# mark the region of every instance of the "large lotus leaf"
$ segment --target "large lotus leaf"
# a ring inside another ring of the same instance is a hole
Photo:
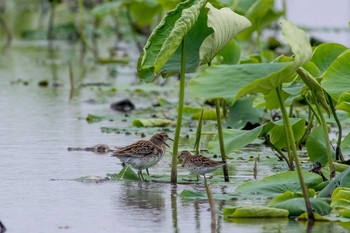
[[[217,63],[220,64],[238,64],[240,58],[241,52],[240,46],[239,46],[237,42],[233,39],[230,43],[225,46],[218,54],[216,57]]]
[[[317,46],[313,53],[311,60],[318,68],[320,72],[320,74],[323,74],[327,69],[332,62],[342,53],[347,49],[346,47],[340,44],[334,43],[325,43]],[[318,76],[313,76],[316,77]]]
[[[324,134],[322,126],[317,126],[319,127],[314,128],[310,135],[309,135],[308,139],[306,143],[306,148],[310,159],[313,163],[318,162],[319,162],[324,165],[328,162],[326,145],[326,141],[324,137]],[[333,157],[335,154],[334,149],[333,152]]]
[[[283,83],[292,81],[294,78],[296,70],[310,59],[312,54],[312,50],[307,38],[305,32],[298,28],[290,22],[286,21],[281,21],[282,33],[285,40],[290,46],[295,56],[295,58],[293,62],[279,71],[272,73],[266,77],[261,78],[254,81],[250,83],[242,89],[239,92],[236,96],[236,98],[249,93],[262,93],[265,95],[274,90],[278,87]]]
[[[253,108],[253,102],[255,98],[254,96],[247,96],[249,97],[244,97],[236,101],[234,105],[229,109],[229,114],[228,118],[226,122],[226,126],[230,126],[232,128],[240,128],[244,127],[248,122],[252,123],[250,124],[261,123],[264,114],[264,110],[261,108]]]
[[[208,17],[208,26],[212,28],[214,32],[204,40],[200,48],[200,56],[201,64],[208,63],[215,57],[217,53],[227,45],[232,40],[235,35],[247,27],[251,26],[250,21],[246,18],[234,12],[230,8],[224,7],[219,10],[214,7],[209,3],[207,3],[206,7],[209,8]]]
[[[267,63],[263,64],[259,63],[260,64],[251,64],[229,65],[214,65],[207,68],[189,82],[189,89],[190,93],[193,97],[197,97],[206,99],[219,98],[225,98],[231,100],[238,99],[237,95],[239,91],[250,83],[256,80],[267,76],[271,74],[279,71],[291,64],[289,63]]]
[[[245,16],[252,22],[252,27],[251,27],[247,30],[246,30],[238,37],[241,38],[248,39],[254,31],[262,31],[264,27],[265,27],[276,21],[280,17],[285,13],[282,11],[276,11],[272,8],[274,8],[274,0],[256,0],[252,3],[249,3],[251,2],[244,0],[246,1],[238,1],[238,3],[237,10],[241,12],[245,12]],[[239,3],[247,4],[242,10],[241,8],[242,4]],[[248,7],[249,5],[249,9],[245,9]]]
[[[285,193],[280,195],[271,200],[268,206],[288,210],[290,216],[297,216],[305,212],[306,210],[304,197],[293,197],[287,194],[291,192],[287,192]],[[311,205],[313,210],[317,213],[321,215],[326,215],[330,213],[332,209],[327,201],[321,199],[311,198],[310,199]]]
[[[223,213],[225,218],[273,218],[288,217],[288,211],[280,208],[276,208],[261,206],[241,206],[237,207],[225,208]]]
[[[257,139],[259,135],[262,130],[262,127],[257,127],[256,129],[250,130],[227,129],[223,130],[224,143],[226,152],[229,153],[236,149],[239,149]],[[216,134],[213,140],[213,141],[208,143],[208,148],[210,152],[216,153],[220,153],[220,147],[219,142],[218,135]]]
[[[154,79],[153,75],[158,73],[164,65],[180,46],[185,36],[193,27],[196,23],[198,19],[202,9],[207,2],[204,0],[197,1],[195,0],[188,0],[177,5],[175,9],[168,12],[162,19],[158,25],[154,30],[148,39],[138,62],[138,70],[140,78],[150,83]],[[191,42],[196,44],[198,49],[204,38],[212,32],[207,33],[206,18],[202,27],[204,37],[200,37]],[[186,56],[194,55],[194,51],[192,52],[186,50]],[[194,47],[192,46],[187,46],[188,50]],[[200,41],[199,46],[198,45],[197,41]],[[199,54],[197,59],[194,60],[199,60]]]
[[[256,181],[244,183],[238,187],[237,186],[236,192],[245,193],[249,193],[276,194],[280,194],[285,192],[290,191],[294,193],[301,192],[301,189],[297,172],[292,171],[285,172],[266,177],[260,181]],[[322,182],[322,177],[314,173],[303,171],[303,175],[305,183],[308,188],[314,188]]]
[[[130,13],[135,20],[136,24],[140,26],[151,26],[154,21],[155,17],[162,12],[162,8],[161,5],[154,1],[132,1],[129,5],[129,9]]]
[[[349,113],[350,113],[350,91],[346,92],[345,92],[341,94],[338,100],[338,102],[336,106],[336,109],[345,111]]]
[[[324,189],[319,192],[318,197],[331,197],[332,194],[334,190],[338,187],[346,187],[350,188],[350,168],[349,168],[344,171],[336,176]]]
[[[331,205],[333,207],[342,208],[346,208],[350,210],[350,188],[339,187],[335,189],[331,197],[332,202]]]
[[[260,136],[264,136],[270,133],[271,140],[278,148],[282,148],[286,146],[286,138],[283,126],[283,121],[281,120],[276,122],[270,122],[264,125],[258,127],[251,130],[227,129],[223,130],[225,150],[228,154],[229,153],[234,150],[239,149],[251,143],[255,140]],[[305,120],[298,118],[292,118],[290,119],[296,142],[303,136],[304,130]],[[220,147],[218,135],[216,134],[212,142],[208,142],[208,148],[210,152],[215,153],[220,153]]]
[[[185,40],[185,65],[187,73],[192,72],[196,69],[199,64],[204,63],[200,60],[205,59],[204,62],[211,61],[218,51],[228,44],[237,33],[250,25],[249,21],[242,16],[238,15],[228,8],[223,8],[218,10],[204,0],[195,1],[189,0],[181,3],[173,10],[168,12],[154,31],[149,38],[139,59],[138,66],[138,71],[141,79],[147,81],[151,81],[159,74],[166,76],[180,71],[182,50],[181,42]],[[205,39],[210,35],[209,40]]]
[[[343,153],[343,154],[350,155],[350,133],[348,133],[344,138],[342,141],[341,145],[341,149]]]
[[[287,141],[286,137],[285,128],[283,125],[283,120],[279,120],[281,121],[273,122],[276,125],[269,132],[271,143],[280,149],[287,147]],[[301,139],[304,134],[305,130],[305,120],[304,120],[300,118],[292,118],[290,119],[294,136],[296,142]]]
[[[349,70],[350,64],[350,49],[348,49],[340,55],[338,57],[328,68],[321,77],[322,78],[321,85],[326,91],[334,100],[338,101],[338,100],[342,93],[350,91],[350,68]]]
[[[248,10],[246,13],[247,18],[251,21],[255,30],[261,30],[263,19],[266,15],[269,10],[274,6],[274,0],[257,0]]]

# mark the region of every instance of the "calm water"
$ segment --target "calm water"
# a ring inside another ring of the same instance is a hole
[[[68,61],[76,61],[78,56],[75,52],[79,46],[59,45],[60,50],[49,59],[45,43],[25,44],[16,42],[13,48],[4,52],[0,57],[0,143],[1,147],[0,158],[0,219],[11,233],[34,232],[82,232],[86,233],[105,232],[210,232],[210,215],[208,203],[204,201],[198,202],[184,200],[179,197],[182,189],[205,190],[202,184],[173,186],[169,184],[149,183],[124,181],[96,183],[77,182],[73,179],[85,176],[104,176],[108,173],[117,173],[121,168],[116,159],[106,155],[96,155],[86,152],[68,152],[66,148],[70,146],[89,146],[101,143],[112,145],[125,145],[139,139],[134,135],[112,134],[101,133],[100,126],[112,126],[118,123],[105,121],[101,123],[89,124],[80,118],[86,117],[88,113],[99,114],[115,114],[109,108],[109,102],[98,104],[86,103],[87,99],[96,98],[96,90],[84,89],[77,93],[73,100],[69,102]],[[306,225],[290,220],[238,220],[232,223],[222,220],[222,209],[226,206],[236,204],[252,204],[251,201],[239,200],[235,203],[216,202],[218,217],[218,232],[306,232]],[[242,163],[233,170],[232,178],[236,180],[227,188],[214,187],[212,192],[232,191],[236,184],[253,177],[252,166]],[[118,82],[108,77],[108,67],[100,67],[88,68],[86,81]],[[314,227],[312,232],[347,232],[342,227],[332,224],[324,223]],[[169,153],[168,157],[155,168],[151,169],[153,173],[169,171]],[[56,82],[65,84],[57,88],[38,86],[38,81],[46,79],[51,84]],[[261,175],[270,174],[269,168],[262,166],[258,168]],[[120,95],[116,94],[115,100],[125,97],[123,91]],[[29,85],[24,85],[22,81],[27,81]],[[127,75],[121,71],[120,76]],[[75,73],[78,68],[74,66]]]

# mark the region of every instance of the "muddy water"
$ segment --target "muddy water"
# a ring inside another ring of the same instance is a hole
[[[100,126],[113,126],[113,122],[89,124],[83,119],[88,113],[101,114],[112,114],[108,103],[100,104],[90,104],[84,101],[95,95],[90,91],[81,91],[72,101],[68,101],[69,93],[67,61],[74,60],[77,56],[74,52],[78,48],[62,45],[53,59],[47,62],[48,55],[45,44],[25,44],[15,43],[14,47],[4,53],[0,58],[0,146],[0,219],[10,233],[35,232],[83,232],[87,233],[106,232],[210,232],[210,213],[208,209],[208,203],[204,201],[198,202],[182,200],[179,195],[183,189],[205,190],[202,184],[173,186],[169,184],[149,183],[124,181],[95,183],[78,182],[74,179],[84,176],[98,176],[105,177],[107,173],[117,173],[121,168],[115,158],[105,155],[96,155],[85,152],[69,152],[65,149],[69,146],[89,146],[99,143],[105,143],[111,145],[125,145],[138,139],[135,135],[111,134],[101,133]],[[252,201],[240,200],[236,202],[217,202],[218,222],[218,232],[306,232],[307,226],[292,220],[239,220],[232,223],[224,221],[222,217],[222,210],[225,206],[239,204],[253,204]],[[233,169],[233,184],[226,188],[214,187],[213,193],[231,192],[238,183],[253,177],[251,164],[241,163]],[[332,224],[324,223],[313,228],[310,232],[346,232],[342,227]],[[106,67],[102,68],[97,67],[88,72],[87,79],[94,80],[97,74],[104,81],[111,81],[104,77]],[[169,170],[169,157],[150,171],[155,173]],[[260,176],[270,174],[270,168],[262,166],[259,168]],[[49,87],[39,87],[38,82],[44,79],[49,81]],[[56,82],[64,85],[56,88],[51,87]]]

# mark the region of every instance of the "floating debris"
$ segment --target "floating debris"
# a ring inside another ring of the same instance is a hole
[[[119,101],[111,104],[110,108],[117,111],[126,112],[130,112],[135,109],[135,105],[129,100],[128,99],[124,99],[124,100]]]

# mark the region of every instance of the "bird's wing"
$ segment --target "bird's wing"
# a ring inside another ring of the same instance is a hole
[[[211,165],[218,165],[223,164],[223,162],[215,161],[203,156],[199,155],[195,155],[190,158],[192,163],[196,166]]]
[[[119,148],[112,154],[112,156],[119,157],[142,157],[149,156],[153,154],[157,154],[159,150],[162,150],[160,148],[150,141],[144,141],[142,140],[125,147]]]

